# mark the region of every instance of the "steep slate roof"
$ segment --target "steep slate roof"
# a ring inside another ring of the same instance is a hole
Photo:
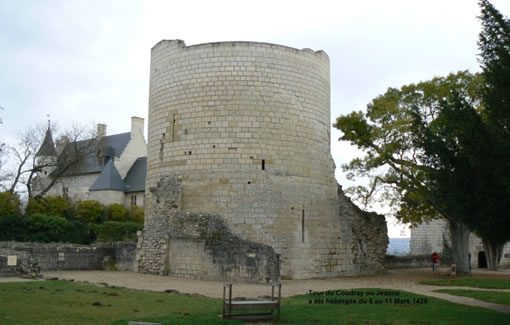
[[[84,149],[88,152],[87,156],[76,165],[71,168],[64,173],[64,176],[69,176],[101,172],[102,168],[102,161],[97,157],[100,150],[102,156],[120,157],[129,142],[131,137],[131,132],[102,137],[98,142],[94,139],[80,141],[75,144],[67,144],[60,156],[59,159],[65,159],[66,154],[71,154],[75,152],[72,146],[75,145],[79,146],[80,150]]]
[[[52,136],[52,134],[50,129],[48,126],[43,142],[36,155],[37,156],[52,156],[56,157],[58,155],[57,154]]]
[[[126,187],[121,177],[112,160],[110,160],[94,183],[89,189],[89,191],[106,190],[126,191]]]
[[[125,178],[124,179],[124,183],[127,188],[126,192],[132,192],[145,191],[145,186],[147,166],[147,157],[139,157],[134,163],[129,170]]]

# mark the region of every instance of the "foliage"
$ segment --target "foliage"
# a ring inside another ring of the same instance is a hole
[[[0,192],[0,216],[11,215],[19,215],[20,213],[20,208],[21,204],[19,199],[17,195],[14,193],[10,192],[6,191],[8,192]]]
[[[97,235],[98,239],[102,242],[123,241],[137,241],[136,232],[143,229],[143,225],[137,223],[129,222],[124,222],[108,221],[104,223],[96,226],[97,228]]]
[[[99,202],[92,200],[88,200],[84,201],[81,201],[77,203],[76,211],[74,217],[76,219],[82,222],[87,223],[95,223],[100,221],[103,216],[104,208]]]
[[[496,243],[503,244],[510,238],[508,231],[510,227],[510,220],[507,216],[510,209],[510,183],[507,177],[508,169],[502,170],[499,166],[506,166],[510,169],[510,152],[502,152],[498,150],[497,138],[486,124],[488,110],[478,111],[453,93],[452,98],[446,98],[441,104],[441,110],[435,120],[429,123],[425,122],[417,115],[417,129],[422,136],[416,139],[415,144],[425,150],[420,158],[435,169],[429,175],[432,181],[431,197],[455,219],[461,221],[483,239],[490,239]]]
[[[197,296],[179,295],[118,288],[107,288],[67,281],[36,281],[19,283],[0,283],[0,323],[11,324],[83,324],[125,324],[130,320],[168,324],[242,324],[242,321],[229,320],[225,321],[218,317],[221,312],[221,300]],[[282,314],[279,322],[297,324],[370,324],[374,325],[391,324],[482,324],[507,324],[508,314],[482,308],[456,304],[441,299],[400,291],[398,298],[408,300],[411,304],[351,304],[347,305],[331,304],[309,304],[310,295],[302,295],[282,299]],[[348,300],[352,297],[323,296],[319,298]],[[427,301],[426,305],[411,302],[416,301]],[[101,306],[93,306],[93,302],[100,302]],[[353,289],[364,292],[368,289]],[[369,291],[379,291],[375,288]],[[388,297],[378,297],[383,300]],[[360,298],[354,297],[356,301]]]
[[[64,198],[60,196],[48,196],[37,199],[31,197],[28,202],[25,214],[30,215],[38,213],[41,214],[45,214],[54,216],[67,217],[72,214],[72,208],[68,201]]]
[[[430,195],[452,218],[461,222],[483,239],[489,270],[497,269],[502,253],[503,244],[510,239],[510,219],[507,214],[510,209],[510,174],[510,91],[510,21],[505,19],[496,9],[486,1],[481,1],[483,27],[479,44],[482,54],[482,65],[485,82],[482,94],[483,106],[481,110],[465,99],[462,93],[455,89],[441,99],[437,116],[430,121],[421,116],[418,109],[414,109],[417,135],[413,144],[423,149],[419,158],[434,169],[429,174],[433,189]]]
[[[93,243],[96,239],[96,233],[94,230],[93,225],[87,224],[74,220],[68,220],[68,229],[65,235],[60,241],[65,242],[80,244],[89,245]]]
[[[127,210],[123,205],[115,203],[109,206],[108,207],[108,219],[114,221],[126,221],[128,216],[128,212]]]
[[[486,0],[482,0],[480,3],[482,15],[479,17],[482,24],[482,30],[480,34],[478,44],[480,52],[480,61],[486,83],[483,96],[485,105],[488,112],[488,125],[494,130],[499,130],[498,135],[502,137],[498,139],[507,150],[510,148],[510,144],[507,140],[510,135],[510,20],[505,17]],[[510,178],[509,174],[506,178]]]
[[[438,286],[462,286],[479,288],[496,289],[510,289],[510,280],[496,279],[488,279],[466,278],[456,278],[458,279],[443,280],[427,281],[423,281],[419,283],[422,284]]]
[[[455,289],[457,290],[447,289],[443,289],[441,290],[436,290],[436,292],[447,293],[453,295],[459,296],[470,297],[475,299],[492,303],[510,305],[510,293],[506,292],[502,292],[471,290]]]
[[[96,236],[90,227],[78,221],[69,221],[62,217],[56,216],[50,216],[42,214],[34,214],[30,216],[14,215],[0,216],[0,241],[14,241],[23,242],[27,241],[34,242],[64,242],[82,244],[90,244],[95,240]]]
[[[144,222],[144,208],[137,206],[133,205],[132,207],[131,205],[129,212],[129,217],[128,215],[129,221],[130,221],[143,224]]]
[[[18,214],[19,215],[0,215],[0,241],[26,241],[28,236],[27,230],[29,223],[28,217],[23,216]]]
[[[481,92],[483,81],[480,75],[463,71],[443,77],[436,77],[431,80],[403,86],[399,89],[389,88],[386,93],[375,98],[367,107],[367,113],[357,112],[338,117],[334,126],[344,133],[340,140],[348,141],[366,153],[364,157],[355,159],[341,168],[348,173],[347,177],[352,180],[359,177],[369,179],[369,185],[353,187],[346,190],[366,208],[377,202],[385,202],[391,207],[396,216],[404,222],[420,223],[421,221],[445,216],[445,212],[440,210],[430,196],[430,181],[428,176],[432,166],[426,164],[419,158],[423,150],[415,145],[417,135],[413,122],[417,113],[424,121],[430,121],[436,118],[441,100],[455,90],[462,94],[463,98],[474,107],[480,107]]]
[[[34,214],[29,217],[28,232],[30,241],[47,243],[52,242],[57,242],[62,241],[62,238],[65,238],[69,228],[68,222],[65,218],[57,216],[50,216],[42,214]]]

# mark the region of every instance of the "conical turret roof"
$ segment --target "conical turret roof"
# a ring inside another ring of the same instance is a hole
[[[57,155],[50,127],[48,127],[43,142],[36,155],[37,156],[52,156],[56,157]]]

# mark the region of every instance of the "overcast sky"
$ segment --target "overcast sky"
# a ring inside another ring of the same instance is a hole
[[[0,0],[0,105],[5,108],[0,113],[3,122],[0,129],[1,140],[11,142],[19,131],[47,120],[47,114],[62,128],[76,122],[94,121],[108,124],[108,135],[130,131],[130,116],[147,117],[149,77],[150,48],[163,39],[183,39],[187,45],[223,41],[254,41],[280,44],[301,49],[324,50],[331,58],[331,119],[354,110],[364,110],[367,103],[390,87],[396,87],[461,70],[479,71],[477,41],[480,29],[479,8],[476,0],[380,1],[375,0],[299,1],[264,0],[250,1],[194,1],[190,0],[170,1],[27,1]],[[358,154],[354,148],[338,142],[339,132],[332,131],[332,151],[337,167],[337,178],[344,188],[349,185],[343,176],[340,167]],[[510,0],[492,0],[495,7],[507,17],[510,13]],[[390,232],[391,238],[399,234]]]

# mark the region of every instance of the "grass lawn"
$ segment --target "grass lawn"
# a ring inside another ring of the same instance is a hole
[[[221,312],[221,300],[194,296],[175,295],[171,294],[102,287],[65,281],[36,281],[38,282],[0,283],[0,324],[119,324],[126,325],[128,320],[135,320],[168,324],[240,324],[234,321],[224,321],[218,316]],[[368,324],[373,325],[398,324],[510,324],[510,314],[451,303],[440,299],[413,294],[401,291],[392,291],[397,295],[387,296],[367,295],[367,291],[376,293],[379,289],[356,289],[351,292],[362,293],[364,297],[343,295],[338,291],[333,291],[334,295],[304,295],[283,299],[281,319],[277,324]],[[360,298],[367,299],[365,304],[359,304]],[[344,304],[352,298],[356,303]],[[390,290],[381,289],[386,292]],[[341,290],[347,292],[352,290]]]
[[[504,292],[482,291],[467,290],[457,289],[458,290],[450,289],[443,289],[435,291],[439,292],[446,293],[459,296],[472,297],[472,298],[492,303],[510,305],[510,292]]]
[[[481,288],[496,289],[510,289],[510,280],[492,279],[487,279],[465,278],[456,278],[458,279],[443,280],[425,281],[421,281],[420,284],[432,285],[441,286],[461,286]]]

